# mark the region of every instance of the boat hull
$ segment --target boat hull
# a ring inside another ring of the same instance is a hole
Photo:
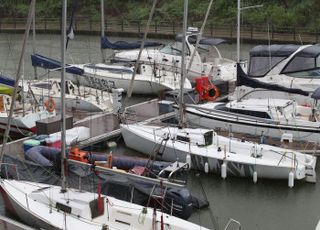
[[[306,167],[291,168],[289,164],[284,166],[278,166],[275,164],[267,164],[259,163],[261,159],[257,158],[256,162],[235,161],[228,157],[226,159],[222,149],[219,153],[214,149],[208,149],[207,154],[195,154],[197,147],[192,147],[185,144],[186,146],[179,148],[179,142],[169,139],[165,145],[165,147],[160,159],[172,162],[177,160],[181,162],[187,162],[187,156],[190,155],[191,159],[191,168],[199,170],[206,171],[206,163],[208,166],[208,171],[211,172],[220,174],[221,172],[222,164],[225,162],[227,166],[227,174],[229,175],[243,177],[253,177],[254,172],[256,172],[259,178],[282,179],[288,179],[290,171],[295,173],[295,179],[302,179],[306,177]],[[149,137],[138,132],[136,132],[134,128],[129,128],[125,125],[122,125],[121,132],[125,142],[128,147],[148,155],[154,154],[155,146],[160,144],[160,139],[153,137],[151,132],[149,132]],[[235,146],[234,149],[240,149],[243,147]],[[315,160],[313,167],[314,169],[316,161]],[[249,154],[250,149],[246,150]]]
[[[108,229],[113,230],[119,229],[148,230],[155,226],[156,229],[160,229],[162,214],[157,210],[153,215],[153,209],[147,208],[110,197],[102,196],[102,203],[96,198],[99,195],[78,190],[68,189],[67,193],[61,192],[60,186],[52,186],[47,184],[35,183],[26,181],[8,180],[4,179],[0,181],[1,192],[6,200],[5,204],[11,206],[18,217],[28,224],[38,228],[51,230],[62,229],[75,229],[98,230]],[[188,229],[193,230],[200,229],[207,229],[197,225],[175,217],[164,214],[164,225],[173,230],[177,230]],[[144,211],[145,218],[142,222],[139,219]],[[99,208],[99,203],[103,207]]]
[[[32,227],[40,228],[48,230],[57,230],[60,228],[56,228],[51,225],[45,221],[42,220],[38,218],[27,210],[22,206],[12,197],[7,192],[2,185],[1,187],[0,185],[0,191],[4,201],[6,209],[23,221],[26,224]]]
[[[217,128],[221,129],[225,131],[238,133],[249,134],[256,136],[260,136],[262,135],[280,139],[284,133],[289,133],[293,135],[293,140],[298,141],[320,142],[320,130],[315,122],[310,122],[310,124],[314,123],[314,126],[299,126],[298,123],[294,125],[287,124],[283,124],[269,121],[270,122],[264,122],[261,120],[257,120],[234,115],[228,115],[225,113],[215,110],[211,110],[211,112],[199,109],[190,108],[186,107],[186,112],[188,120],[193,124],[212,129]]]
[[[43,110],[38,112],[26,114],[25,116],[14,116],[11,121],[10,132],[26,135],[31,132],[36,132],[36,121],[48,118],[54,116],[55,116],[55,112],[50,113],[45,110]],[[1,130],[5,130],[7,128],[8,118],[7,114],[5,113],[0,115],[0,128]]]

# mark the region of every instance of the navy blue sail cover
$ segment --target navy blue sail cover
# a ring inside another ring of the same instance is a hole
[[[113,43],[108,40],[107,37],[101,37],[101,48],[104,49],[123,50],[133,49],[137,49],[140,48],[141,44],[141,41],[134,42],[130,43],[125,41],[118,41]],[[144,43],[144,47],[153,47],[162,45],[162,43],[156,42],[147,41]]]
[[[14,87],[15,83],[15,79],[14,81],[12,78],[2,75],[0,75],[0,84],[4,85],[5,86]]]
[[[35,55],[31,55],[32,65],[32,66],[41,67],[45,69],[56,70],[61,70],[61,62],[44,56],[37,54],[33,54]],[[80,75],[83,75],[84,71],[84,70],[77,67],[74,67],[68,64],[67,66],[66,64],[66,72],[68,73]]]

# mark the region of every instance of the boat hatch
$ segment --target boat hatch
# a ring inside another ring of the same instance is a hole
[[[186,142],[190,142],[190,137],[183,136],[179,135],[177,135],[176,138],[176,140]]]
[[[90,209],[91,211],[91,215],[92,219],[93,219],[100,216],[104,214],[104,199],[105,201],[104,197],[101,197],[100,199],[102,199],[103,200],[99,200],[99,198],[92,200],[92,201],[89,202]],[[101,202],[101,207],[99,207],[99,202]]]
[[[66,213],[71,213],[72,210],[71,207],[61,203],[57,202],[56,205],[56,207],[57,209],[62,211]]]
[[[34,193],[41,192],[50,188],[52,187],[46,186],[48,187],[43,187],[38,189],[34,191],[31,192]]]
[[[209,131],[204,134],[204,139],[205,143],[204,144],[205,146],[212,145],[213,139],[213,131]]]

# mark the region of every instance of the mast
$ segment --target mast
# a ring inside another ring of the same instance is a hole
[[[33,43],[32,41],[33,54],[36,54],[36,48],[35,46],[36,42],[35,44],[36,40],[36,35],[35,20],[35,10],[34,8],[33,10],[33,17],[32,15],[33,19],[32,27]],[[34,75],[36,80],[38,79],[37,68],[38,67],[34,66]],[[34,7],[35,8],[35,4]]]
[[[105,22],[104,7],[104,0],[101,0],[101,8],[100,6],[101,10],[101,37],[102,39],[105,35]],[[103,48],[101,46],[100,50],[101,48],[102,61],[104,64],[106,60],[105,59],[105,52]]]
[[[188,74],[188,72],[189,72],[193,62],[195,54],[198,48],[200,40],[201,40],[205,25],[206,25],[207,19],[209,15],[213,1],[214,0],[210,0],[210,2],[207,9],[204,20],[198,35],[197,34],[197,38],[195,46],[190,59],[186,73]]]
[[[155,11],[155,8],[157,4],[158,0],[154,0],[153,3],[151,11],[149,15],[149,16],[144,33],[143,40],[142,40],[140,48],[137,59],[135,64],[133,76],[132,76],[129,87],[127,92],[127,96],[126,99],[131,97],[133,89],[134,80],[137,72],[137,70],[139,66],[141,56],[144,46],[145,40],[146,40],[150,25],[151,21]]]
[[[186,73],[185,59],[186,41],[186,37],[188,10],[188,0],[184,0],[184,9],[183,22],[182,45],[182,49],[181,68],[181,79],[180,86],[179,105],[179,112],[180,118],[179,123],[179,127],[184,127],[186,122],[184,111],[184,100],[183,98],[184,94],[183,92],[184,88],[184,84]]]
[[[27,22],[25,32],[24,34],[22,48],[17,71],[16,77],[14,90],[12,95],[12,99],[10,107],[10,111],[9,113],[8,120],[6,128],[3,139],[3,142],[0,155],[0,162],[2,163],[4,152],[8,139],[11,124],[15,102],[15,101],[17,94],[18,85],[20,80],[21,74],[21,70],[27,42],[31,25],[33,12],[35,7],[35,0],[32,0],[30,4]]]
[[[240,0],[238,0],[237,3],[237,59],[237,63],[240,63],[240,19],[241,9],[241,5]]]
[[[65,55],[66,45],[65,47],[66,41],[66,28],[67,6],[67,0],[63,0],[62,3],[62,19],[61,40],[61,130],[61,182],[61,192],[66,192],[66,186],[65,169],[65,165],[66,161],[65,157],[66,151],[66,126],[65,111],[66,113],[65,104],[65,85],[66,87],[65,78]]]
[[[249,6],[243,7],[241,9],[241,0],[237,0],[237,59],[237,63],[240,63],[240,26],[241,22],[240,18],[241,14],[241,10],[245,10],[250,9],[263,7],[263,5],[262,4],[258,5]]]

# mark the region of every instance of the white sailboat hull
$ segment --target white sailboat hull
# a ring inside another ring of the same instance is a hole
[[[69,189],[63,194],[59,186],[53,186],[45,184],[13,180],[1,180],[0,184],[1,192],[5,202],[6,208],[17,215],[25,222],[34,227],[51,230],[62,229],[71,229],[102,230],[106,229],[115,230],[121,229],[140,230],[148,230],[161,228],[161,218],[162,214],[158,211],[154,213],[152,209],[148,208],[145,209],[141,206],[102,195],[102,201],[103,211],[99,214],[93,212],[98,208],[93,206],[92,201],[97,201],[98,194],[90,193],[73,189]],[[163,214],[164,227],[174,230],[206,230],[206,228],[166,214]]]
[[[69,81],[65,81],[69,92],[65,94],[65,103],[66,109],[70,110],[74,109],[83,111],[94,112],[113,111],[113,103],[111,97],[111,93],[81,86],[82,87],[74,85]],[[55,104],[56,108],[61,109],[61,94],[60,79],[53,80],[41,81],[30,81],[24,84],[23,87],[26,94],[28,93],[31,88],[32,93],[40,103],[44,103],[50,97],[54,99]]]
[[[27,132],[35,132],[36,130],[36,121],[48,118],[54,116],[55,116],[55,111],[50,113],[46,110],[40,110],[42,111],[34,112],[28,112],[25,116],[19,115],[14,115],[11,121],[11,124],[10,131],[18,133],[24,134]],[[0,113],[0,129],[5,130],[8,122],[8,116],[6,112],[4,113]]]
[[[65,103],[66,109],[70,110],[74,109],[84,111],[93,112],[97,112],[112,111],[112,105],[109,100],[109,103],[103,102],[98,105],[96,103],[92,103],[88,101],[82,99],[78,97],[66,97],[65,99]],[[61,98],[58,96],[52,96],[56,104],[56,108],[60,109],[61,107]],[[38,98],[44,101],[48,100],[48,96],[36,95],[34,95]]]
[[[291,155],[283,153],[281,154],[276,153],[282,149],[266,145],[256,145],[250,142],[231,141],[227,138],[222,137],[218,137],[214,146],[208,147],[193,145],[169,139],[165,145],[162,159],[168,161],[176,161],[177,159],[182,162],[187,162],[187,156],[191,156],[191,167],[195,169],[205,170],[205,164],[208,163],[210,172],[221,173],[221,167],[224,161],[227,163],[227,174],[230,175],[244,177],[252,177],[254,172],[257,172],[258,177],[277,179],[288,179],[289,173],[294,171],[295,175],[295,179],[302,179],[306,177],[307,165],[314,169],[316,162],[316,157],[311,157],[306,161],[305,156],[300,156],[302,163],[293,168],[292,165]],[[161,130],[161,127],[149,126],[151,127],[142,127],[135,125],[122,125],[121,132],[127,146],[138,151],[148,155],[153,154],[155,146],[161,142],[161,136],[154,135],[157,131],[153,130]],[[261,158],[253,158],[251,149],[255,146],[265,152]],[[169,132],[173,135],[176,131],[172,128]],[[169,129],[164,127],[163,130],[164,131]],[[224,148],[226,148],[226,154],[224,154]],[[220,146],[221,151],[217,151]],[[284,158],[281,160],[281,155]],[[304,162],[309,161],[309,163]]]
[[[103,90],[108,89],[112,84],[117,88],[123,88],[127,92],[130,86],[133,73],[130,69],[126,68],[119,67],[115,67],[111,65],[98,64],[91,68],[86,67],[86,65],[77,65],[77,67],[84,69],[85,73],[83,76],[68,76],[71,80],[75,82],[79,81],[81,85],[85,85],[89,87],[103,89]],[[168,90],[175,90],[180,88],[180,77],[176,76],[170,72],[160,74],[159,77],[155,77],[153,73],[149,71],[150,66],[145,67],[145,73],[136,74],[133,84],[132,92],[136,94],[158,94],[161,92]],[[184,86],[184,88],[188,89],[192,88],[190,82],[186,79]]]
[[[293,140],[299,141],[320,142],[320,135],[319,122],[294,122],[294,124],[278,122],[272,122],[271,120],[263,119],[256,119],[232,114],[215,110],[201,110],[201,106],[197,109],[193,107],[186,107],[186,114],[190,123],[204,127],[209,128],[218,128],[227,131],[239,133],[250,134],[256,136],[262,135],[280,139],[284,133],[289,133],[293,135]]]

